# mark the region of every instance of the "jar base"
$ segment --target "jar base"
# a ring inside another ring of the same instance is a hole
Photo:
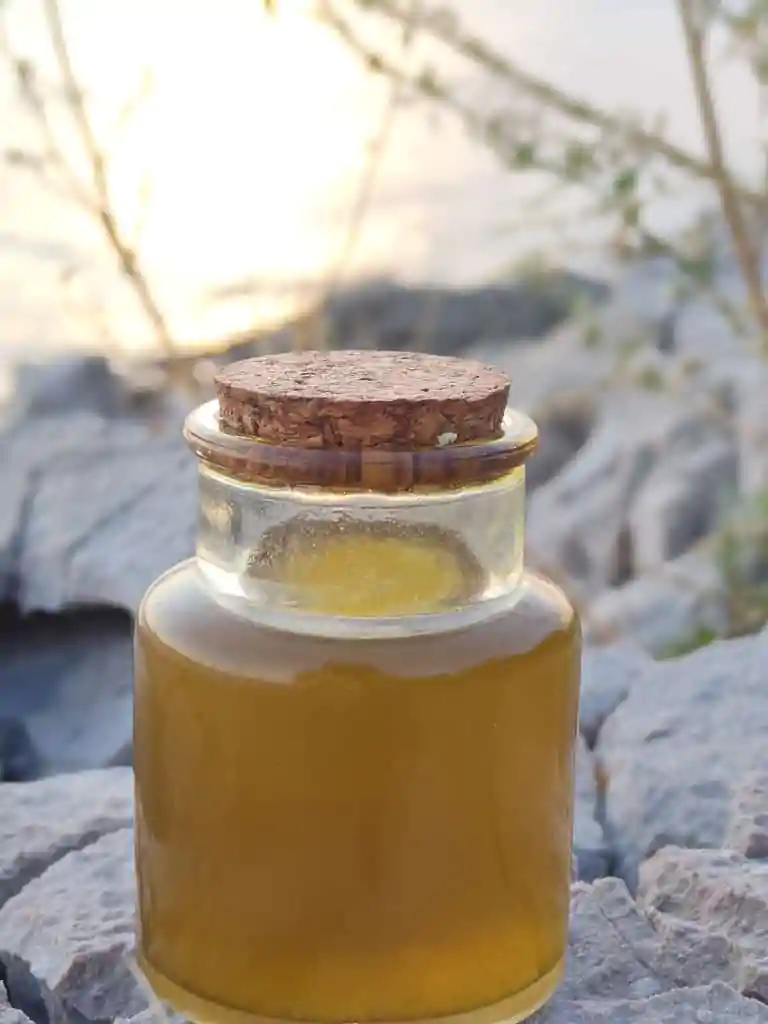
[[[397,1022],[376,1021],[376,1024],[501,1024],[517,1024],[528,1019],[552,997],[564,974],[565,962],[564,956],[548,973],[526,988],[495,1004],[455,1014]],[[156,996],[171,1006],[173,1010],[197,1024],[330,1024],[325,1021],[310,1022],[261,1016],[212,1002],[178,985],[150,966],[141,954],[137,952],[137,964]]]

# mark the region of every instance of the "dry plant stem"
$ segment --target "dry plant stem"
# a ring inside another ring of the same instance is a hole
[[[134,250],[124,241],[112,206],[105,159],[94,134],[83,95],[74,70],[64,29],[59,0],[43,0],[44,11],[53,49],[62,78],[69,107],[89,163],[95,196],[94,212],[126,278],[130,282],[139,303],[151,325],[164,355],[171,356],[175,348],[169,329]]]
[[[487,145],[504,164],[510,161],[510,154],[503,140],[486,135],[486,120],[470,107],[461,103],[446,86],[435,77],[426,75],[408,76],[399,66],[365,44],[357,35],[347,20],[326,0],[322,0],[318,7],[318,13],[322,22],[336,33],[365,63],[369,69],[401,83],[404,91],[410,87],[426,99],[445,107],[461,119],[468,130],[483,134]],[[539,162],[536,168],[557,174],[560,168]]]
[[[714,180],[718,193],[723,214],[731,236],[735,253],[746,288],[750,308],[760,333],[760,348],[768,356],[768,306],[762,284],[759,253],[752,242],[738,193],[727,165],[706,61],[704,29],[697,22],[694,0],[678,0],[678,8],[692,77],[693,85]]]
[[[329,270],[321,289],[321,299],[317,306],[317,312],[311,319],[308,332],[301,339],[302,347],[322,348],[324,340],[322,310],[339,283],[351,257],[360,234],[375,188],[379,169],[389,143],[400,103],[405,90],[406,82],[403,78],[392,76],[390,89],[378,129],[370,145],[368,158],[362,173],[351,209],[339,254]],[[410,0],[409,10],[406,16],[406,28],[403,41],[403,48],[407,53],[415,36],[422,0]]]
[[[518,92],[532,98],[572,120],[601,129],[606,135],[617,136],[626,140],[627,144],[645,153],[659,155],[671,166],[695,176],[718,183],[718,170],[711,161],[702,160],[680,148],[662,136],[568,94],[545,81],[523,70],[482,40],[466,32],[455,19],[446,17],[439,11],[423,11],[422,28],[461,56],[507,82]],[[383,14],[398,22],[405,20],[402,0],[352,0],[360,7]],[[731,179],[733,191],[744,200],[764,210],[765,198],[763,194]]]

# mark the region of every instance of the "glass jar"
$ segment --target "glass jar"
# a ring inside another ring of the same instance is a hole
[[[525,417],[509,410],[500,436],[486,443],[442,445],[420,452],[311,450],[267,443],[223,430],[215,401],[190,414],[185,435],[199,459],[200,497],[197,557],[167,572],[147,591],[137,621],[135,709],[136,849],[139,890],[139,963],[157,994],[194,1021],[341,1021],[524,1020],[549,997],[561,976],[566,945],[571,853],[573,764],[579,687],[580,631],[573,610],[556,586],[523,570],[524,460],[536,444],[535,426]]]

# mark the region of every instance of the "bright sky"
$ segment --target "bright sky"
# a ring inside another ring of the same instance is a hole
[[[278,18],[270,18],[256,0],[60,0],[76,69],[88,90],[100,136],[111,148],[114,204],[126,229],[133,225],[144,181],[151,183],[142,250],[177,334],[188,339],[215,336],[276,312],[263,298],[216,306],[201,301],[207,289],[245,278],[273,281],[314,278],[334,261],[366,159],[366,148],[380,123],[387,87],[362,72],[358,63],[329,32],[305,16],[311,0],[278,0]],[[352,269],[386,270],[408,276],[466,279],[490,273],[522,240],[503,233],[521,200],[509,180],[487,154],[447,120],[436,132],[419,113],[398,120]],[[695,147],[698,137],[670,0],[557,0],[555,6],[529,0],[477,0],[458,6],[475,29],[530,67],[602,103],[666,112],[673,134]],[[6,172],[0,175],[0,283],[13,282],[0,300],[0,341],[94,332],[94,311],[103,304],[112,336],[131,345],[144,336],[131,299],[104,261],[102,241],[83,216],[41,196],[34,182]],[[71,238],[99,256],[101,272],[78,285],[90,321],[64,321],[56,248]],[[14,50],[50,67],[41,0],[8,0]],[[725,120],[740,152],[748,146],[752,129],[742,81],[726,83],[734,115]],[[136,88],[146,67],[154,78],[151,100],[117,137],[113,129],[123,102]],[[22,125],[0,80],[4,144],[19,144]],[[35,263],[33,272],[20,272],[20,238],[53,251],[50,259]]]

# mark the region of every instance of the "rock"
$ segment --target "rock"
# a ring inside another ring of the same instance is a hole
[[[586,646],[583,653],[580,704],[580,730],[590,748],[594,747],[601,728],[604,722],[626,698],[632,687],[647,671],[652,670],[654,663],[640,648],[629,643],[622,643],[603,647]]]
[[[724,632],[728,622],[726,591],[721,573],[712,552],[694,549],[681,557],[620,587],[604,591],[590,603],[583,616],[585,637],[594,644],[615,642],[619,637],[635,643],[651,654],[662,655],[679,644],[684,644],[704,631],[716,634]]]
[[[133,782],[130,769],[117,768],[108,770],[66,775],[31,783],[3,783],[0,787],[0,906],[17,894],[31,880],[41,875],[51,865],[71,851],[82,848],[107,833],[126,826],[132,819]],[[4,934],[0,928],[0,947],[4,945]]]
[[[193,554],[197,519],[196,459],[175,440],[122,453],[110,450],[84,458],[73,458],[49,467],[38,483],[30,499],[21,541],[19,603],[23,611],[54,611],[85,604],[107,604],[134,611],[149,584],[172,565]]]
[[[751,859],[768,858],[768,771],[755,771],[749,773],[736,787],[731,805],[730,822],[725,842],[726,846]]]
[[[463,289],[409,285],[385,278],[366,280],[333,293],[320,311],[311,311],[305,316],[256,341],[249,340],[228,350],[227,360],[257,354],[265,344],[273,349],[292,347],[305,337],[307,319],[323,318],[325,343],[342,348],[421,349],[447,355],[461,353],[473,343],[486,338],[525,339],[541,336],[567,317],[578,300],[601,301],[608,293],[607,285],[567,271],[553,271],[527,280]]]
[[[7,762],[17,779],[28,779],[38,775],[125,763],[132,735],[132,623],[129,616],[116,610],[100,609],[55,616],[38,614],[27,618],[13,617],[0,635],[0,660],[3,666],[3,708],[25,733],[15,739],[15,758]]]
[[[24,1015],[21,1011],[12,1007],[8,999],[7,994],[2,983],[0,981],[0,1024],[32,1024],[29,1018]]]
[[[528,532],[531,549],[541,564],[553,563],[574,579],[586,596],[626,583],[648,564],[655,566],[682,552],[718,523],[724,508],[724,494],[736,484],[737,454],[728,428],[702,403],[681,408],[675,396],[625,391],[607,398],[590,438],[560,474],[533,494],[529,505]]]
[[[670,450],[649,475],[637,494],[629,519],[634,571],[637,575],[654,570],[688,551],[697,541],[715,531],[724,517],[728,502],[738,486],[738,452],[727,431],[716,429],[706,434],[702,429],[686,443]]]
[[[91,413],[75,413],[17,422],[0,434],[0,476],[4,482],[0,501],[0,599],[16,599],[19,585],[20,566],[26,517],[36,490],[50,467],[59,466],[64,462],[79,462],[84,473],[93,460],[104,458],[119,460],[123,454],[130,451],[147,453],[147,446],[153,439],[147,428],[136,423],[105,420]]]
[[[717,850],[691,850],[667,847],[644,863],[640,870],[638,897],[641,906],[672,919],[680,930],[681,924],[693,926],[693,934],[714,938],[728,954],[728,969],[733,978],[727,979],[747,994],[766,1002],[768,995],[768,864],[752,861],[733,851]]]
[[[578,1004],[596,1002],[608,1006],[615,1000],[645,999],[672,989],[674,984],[654,960],[656,945],[655,933],[649,922],[638,910],[623,884],[615,879],[603,879],[590,886],[578,883],[572,887],[569,954],[564,981],[551,1002],[536,1020],[538,1024],[557,1024],[573,1020],[566,1013],[573,1013]]]
[[[526,485],[531,492],[555,477],[587,442],[593,428],[597,414],[597,403],[593,393],[576,391],[557,395],[533,411],[539,434],[538,446],[533,456],[526,462]]]
[[[104,836],[84,848],[70,852],[29,883],[0,909],[1,957],[5,963],[7,987],[15,1003],[23,1008],[33,999],[42,999],[51,1021],[71,1020],[101,1022],[120,1016],[130,1017],[146,1008],[148,1002],[133,973],[130,957],[134,944],[134,912],[133,837],[131,829],[123,829]]]
[[[528,543],[535,561],[545,567],[552,563],[566,573],[588,594],[595,594],[607,585],[622,582],[630,570],[622,556],[622,537],[634,496],[657,459],[657,441],[643,422],[655,424],[660,433],[661,408],[650,410],[643,402],[642,422],[628,407],[620,414],[604,410],[588,441],[560,474],[532,495],[528,510]]]
[[[39,756],[33,745],[25,724],[20,720],[5,715],[0,718],[0,782],[16,782],[34,778],[40,771]],[[8,682],[4,680],[3,706],[8,705]]]
[[[124,410],[128,401],[120,380],[112,371],[108,360],[104,356],[76,354],[38,363],[21,363],[14,368],[14,404],[20,414],[29,417],[49,416],[88,410],[103,416],[113,416]]]
[[[645,1000],[623,1000],[606,1007],[589,1002],[555,1015],[543,1014],[531,1020],[540,1024],[765,1024],[768,1020],[768,1009],[760,1003],[742,997],[732,989],[722,984],[714,984],[693,989],[682,989]]]
[[[687,656],[660,663],[653,672],[647,672],[603,726],[596,751],[607,780],[606,819],[612,843],[618,855],[621,874],[633,887],[641,861],[668,844],[686,847],[720,847],[726,840],[732,789],[751,771],[763,769],[768,761],[768,629],[756,636],[714,643]]]
[[[740,375],[738,382],[738,408],[737,423],[740,457],[740,487],[743,494],[759,493],[768,489],[768,418],[765,411],[768,392],[768,367],[765,362],[759,363],[748,364]]]
[[[583,739],[579,737],[576,758],[576,776],[575,791],[576,795],[574,829],[574,851],[576,875],[579,880],[589,882],[602,877],[608,873],[610,862],[610,855],[602,828],[597,819],[598,803],[598,792],[593,759]]]

